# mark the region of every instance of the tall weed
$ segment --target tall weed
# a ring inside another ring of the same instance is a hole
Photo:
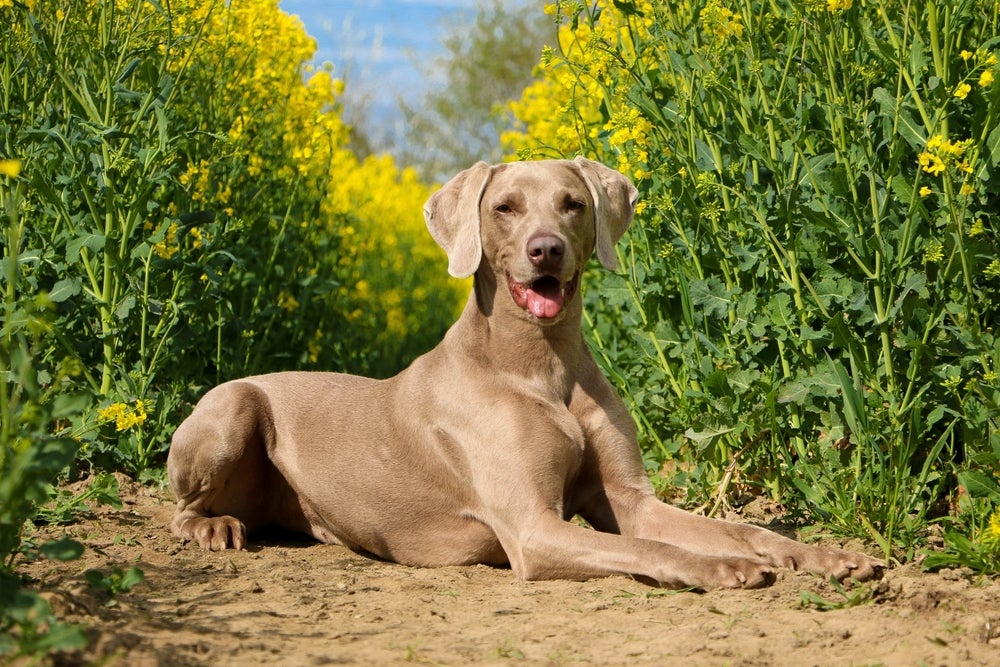
[[[440,252],[425,231],[420,209],[431,188],[387,158],[360,159],[350,151],[337,100],[342,85],[328,69],[311,70],[315,44],[298,20],[280,11],[276,0],[29,0],[0,3],[0,212],[3,222],[0,291],[3,295],[0,369],[0,653],[28,653],[80,641],[82,634],[53,625],[43,603],[20,585],[14,566],[26,549],[21,533],[61,475],[72,469],[123,469],[139,477],[157,473],[174,429],[206,387],[238,376],[284,369],[329,369],[389,375],[432,344],[449,324],[465,286],[446,278]],[[71,557],[74,549],[42,546],[47,557]]]
[[[688,490],[690,501],[719,503],[743,484],[809,510],[838,531],[875,540],[889,556],[911,557],[929,520],[947,513],[949,499],[963,491],[961,471],[978,471],[995,480],[1000,460],[1000,341],[995,330],[1000,302],[1000,219],[996,213],[1000,184],[999,3],[924,0],[726,1],[668,3],[657,1],[581,4],[563,1],[548,8],[559,26],[559,45],[544,52],[538,79],[512,107],[522,127],[505,138],[519,156],[586,154],[617,166],[636,180],[643,195],[635,226],[620,252],[625,274],[592,277],[591,344],[625,392],[640,424],[649,465]]]

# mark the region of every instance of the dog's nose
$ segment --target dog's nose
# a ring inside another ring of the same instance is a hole
[[[532,263],[540,269],[547,270],[556,268],[561,262],[566,250],[566,244],[564,240],[557,236],[550,234],[538,234],[529,239],[527,246],[527,254]]]

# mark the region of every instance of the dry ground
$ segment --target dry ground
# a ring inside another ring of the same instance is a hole
[[[825,611],[799,603],[804,590],[834,602],[846,599],[823,581],[806,574],[782,574],[774,586],[765,590],[667,593],[621,577],[580,582],[521,582],[508,570],[480,566],[420,570],[371,560],[340,547],[284,540],[254,543],[247,552],[208,553],[178,542],[166,528],[173,507],[166,494],[126,483],[122,486],[123,510],[100,507],[65,530],[88,546],[83,559],[65,564],[43,561],[22,566],[64,619],[88,626],[91,643],[82,653],[58,656],[55,663],[143,666],[230,665],[420,664],[443,665],[1000,665],[1000,583],[978,580],[962,570],[927,575],[913,565],[890,570],[882,582],[855,590],[867,604]],[[134,564],[146,572],[144,581],[109,605],[107,596],[90,588],[82,573],[89,568],[127,568]]]

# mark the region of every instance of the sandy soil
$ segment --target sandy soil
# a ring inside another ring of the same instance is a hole
[[[420,570],[372,560],[340,547],[284,540],[254,543],[247,552],[208,553],[178,542],[165,527],[173,509],[166,493],[123,484],[123,510],[99,506],[71,527],[45,531],[57,535],[64,530],[88,546],[82,559],[67,564],[40,560],[22,567],[65,620],[86,625],[92,641],[83,652],[55,657],[56,664],[159,665],[324,665],[329,664],[536,665],[1000,665],[1000,582],[978,580],[962,570],[926,575],[914,564],[890,570],[883,581],[847,591],[863,605],[823,611],[801,602],[804,591],[838,604],[847,600],[827,583],[808,574],[782,573],[775,585],[765,590],[668,593],[622,577],[578,582],[521,582],[508,570],[479,566]],[[83,573],[90,568],[125,570],[134,564],[145,572],[145,581],[113,600],[88,586]]]

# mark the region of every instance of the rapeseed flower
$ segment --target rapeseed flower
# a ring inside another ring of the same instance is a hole
[[[995,79],[993,72],[989,69],[982,72],[979,78],[978,83],[980,87],[985,88],[992,84]]]
[[[981,542],[992,551],[1000,553],[1000,509],[994,511],[989,520],[988,524],[983,531],[981,538]]]
[[[741,37],[745,28],[742,23],[742,16],[721,5],[721,0],[709,0],[705,8],[699,12],[699,21],[706,32],[717,39],[727,39],[731,37]]]
[[[965,100],[972,88],[968,83],[962,82],[956,88],[953,94],[955,97],[961,100]]]
[[[11,178],[15,178],[21,173],[21,163],[19,160],[11,159],[0,160],[0,176],[6,176]],[[3,0],[0,0],[0,7],[2,7]]]
[[[143,425],[147,418],[147,410],[144,401],[136,400],[133,407],[129,407],[126,403],[116,402],[104,408],[98,409],[97,413],[99,423],[115,422],[116,431],[121,432]]]
[[[944,256],[944,248],[942,243],[935,239],[928,241],[924,248],[924,263],[933,263],[940,262]]]
[[[827,10],[832,13],[834,12],[847,10],[851,8],[854,0],[827,0]]]
[[[158,242],[153,245],[153,252],[159,257],[163,259],[171,259],[179,250],[179,246],[177,240],[177,233],[180,226],[176,223],[171,223],[162,241]]]
[[[954,166],[964,173],[971,173],[972,168],[968,161],[961,159],[972,143],[972,139],[957,142],[953,142],[945,139],[940,135],[934,135],[928,140],[925,151],[921,152],[918,157],[918,164],[924,172],[937,176],[944,172],[948,166]]]

